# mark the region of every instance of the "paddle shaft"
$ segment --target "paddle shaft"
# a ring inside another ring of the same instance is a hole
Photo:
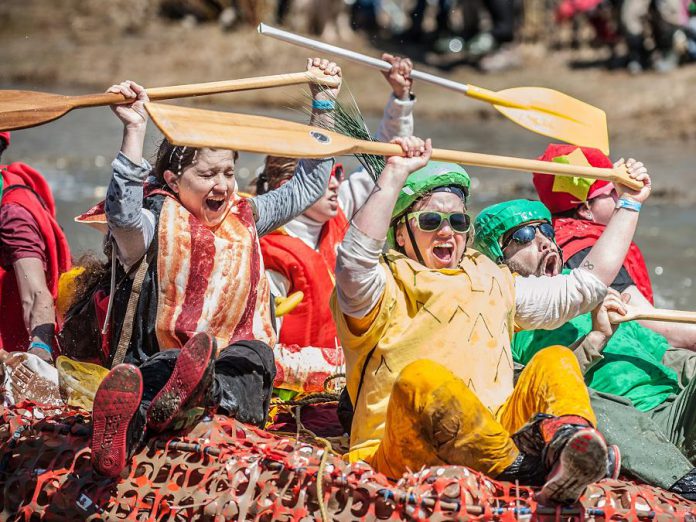
[[[388,62],[353,51],[314,40],[286,31],[272,27],[262,23],[257,28],[259,33],[282,41],[322,53],[326,53],[341,57],[354,62],[370,66],[383,71],[389,71],[392,66]],[[457,82],[417,70],[411,70],[411,78],[434,84],[493,104],[509,107],[523,108],[524,105],[512,103],[504,98],[496,96],[494,92],[486,89]]]
[[[582,166],[512,157],[439,149],[433,149],[432,160],[443,161],[464,164],[473,166],[530,172],[538,172],[564,176],[575,176],[593,179],[601,179],[622,184],[632,189],[640,190],[643,184],[629,177],[625,168],[613,169]],[[360,141],[354,153],[386,155],[400,155],[404,152],[398,145],[375,142]]]
[[[696,324],[696,312],[674,310],[662,309],[645,309],[634,312],[630,312],[625,317],[615,313],[609,313],[610,321],[615,324],[633,320],[645,320],[667,322]]]
[[[323,78],[303,72],[286,74],[205,83],[153,88],[148,88],[147,92],[150,100],[163,100],[231,92],[259,89],[273,87],[294,85],[314,82],[329,86],[335,86],[338,82],[330,77]],[[129,101],[122,94],[108,93],[85,95],[72,97],[75,101],[75,107],[84,107],[101,106],[125,103]]]

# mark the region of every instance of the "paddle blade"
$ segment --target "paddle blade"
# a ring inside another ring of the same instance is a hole
[[[605,154],[609,155],[609,140],[605,113],[600,109],[553,89],[534,87],[519,87],[501,90],[495,94],[511,104],[507,105],[494,104],[495,108],[509,119],[533,132],[576,145],[593,147],[600,150]]]
[[[299,158],[319,158],[352,153],[353,146],[357,141],[333,132],[292,122],[258,116],[194,109],[163,104],[147,103],[145,106],[153,121],[172,144],[195,147],[219,148]]]
[[[1,90],[0,95],[0,131],[16,130],[35,126],[52,121],[64,115],[73,108],[70,97],[61,95],[29,91],[9,90]]]

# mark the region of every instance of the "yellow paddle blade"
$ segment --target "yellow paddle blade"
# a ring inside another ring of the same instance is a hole
[[[302,291],[298,291],[291,294],[286,297],[275,297],[275,313],[276,317],[280,317],[290,312],[296,308],[304,298],[304,294]]]
[[[337,155],[351,154],[353,145],[356,140],[339,134],[297,123],[265,117],[188,108],[162,104],[147,103],[146,108],[155,123],[172,144],[197,147],[220,148],[298,158],[309,157],[329,157]]]
[[[493,104],[495,108],[505,116],[521,126],[540,134],[576,145],[596,148],[609,155],[609,141],[605,111],[556,90],[538,87],[517,87],[495,92],[469,85],[468,96]]]

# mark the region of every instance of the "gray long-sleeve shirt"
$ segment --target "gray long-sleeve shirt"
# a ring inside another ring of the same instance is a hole
[[[146,252],[154,236],[156,219],[153,214],[142,207],[143,197],[143,185],[152,168],[144,158],[141,165],[136,164],[120,152],[112,164],[113,174],[107,193],[105,209],[109,230],[116,243],[116,252],[120,261],[127,270],[143,257]],[[259,237],[283,225],[303,212],[317,200],[325,191],[333,164],[333,159],[304,159],[299,162],[294,176],[290,181],[276,190],[252,198],[256,213],[256,224]]]

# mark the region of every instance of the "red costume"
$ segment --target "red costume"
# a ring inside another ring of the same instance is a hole
[[[283,316],[283,324],[278,341],[286,345],[313,346],[325,348],[335,348],[337,335],[329,304],[329,300],[334,288],[334,274],[337,248],[348,228],[348,221],[340,208],[338,214],[324,225],[320,236],[317,251],[311,248],[299,238],[292,237],[280,230],[267,235],[260,240],[266,268],[282,274],[291,284],[288,294],[301,290],[304,294],[302,302],[291,312]]]
[[[55,217],[55,203],[49,185],[39,172],[23,163],[17,162],[6,166],[0,166],[3,182],[2,205],[20,205],[33,217],[45,242],[46,252],[46,283],[55,301],[58,291],[58,283],[60,274],[70,269],[71,259],[67,240]],[[29,333],[25,326],[21,301],[14,271],[11,267],[0,268],[0,347],[10,351],[25,351],[29,343]]]
[[[534,173],[533,182],[541,201],[554,215],[572,210],[584,202],[611,191],[614,187],[610,182],[599,180],[593,181],[574,178],[569,182],[551,175]],[[604,225],[572,217],[554,217],[553,223],[556,234],[556,240],[563,253],[563,257],[567,260],[585,248],[592,247],[605,229]],[[573,156],[579,148],[584,158],[584,164],[601,168],[613,168],[611,160],[598,149],[568,145],[550,144],[539,160],[578,164],[578,156]],[[632,242],[623,264],[638,289],[653,304],[653,293],[649,274],[642,254],[637,245]]]

